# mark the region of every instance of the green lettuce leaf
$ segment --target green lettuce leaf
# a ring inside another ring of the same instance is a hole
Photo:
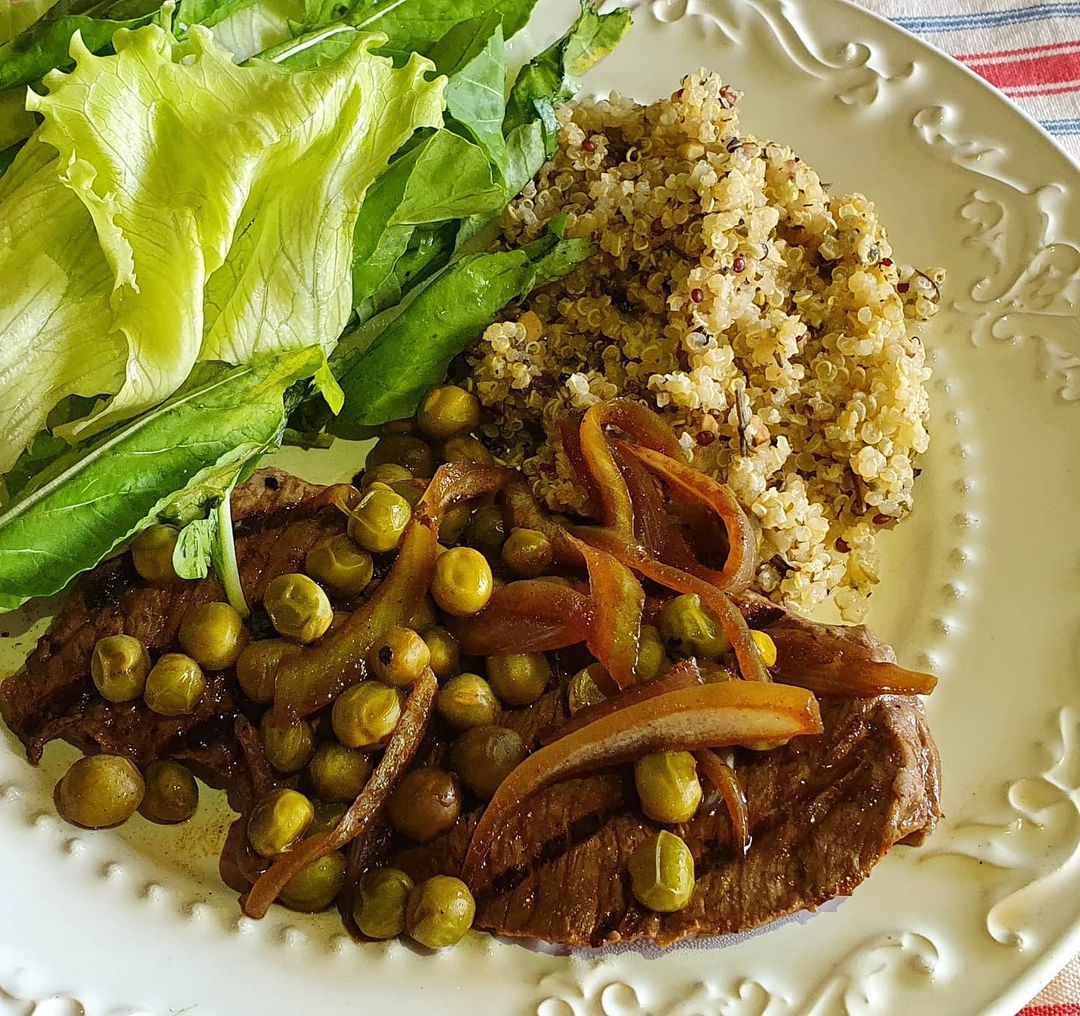
[[[294,401],[289,389],[316,374],[326,362],[322,349],[311,347],[267,356],[238,367],[217,363],[199,363],[185,385],[164,403],[108,432],[88,447],[73,450],[38,477],[31,489],[0,515],[0,609],[12,609],[29,598],[58,592],[77,574],[96,565],[140,528],[162,516],[180,522],[193,519],[209,504],[217,503],[261,451],[276,444]]]
[[[58,0],[24,0],[18,3],[13,3],[9,1],[0,6],[0,45],[9,42],[39,19],[55,4]]]
[[[265,61],[237,67],[200,26],[192,27],[188,47],[181,49],[161,28],[151,26],[115,37],[116,56],[95,57],[75,39],[76,68],[69,75],[48,75],[49,95],[30,98],[44,119],[39,138],[60,153],[51,170],[84,205],[113,278],[107,286],[112,325],[99,333],[109,349],[119,338],[128,352],[121,385],[103,411],[62,431],[68,438],[93,434],[154,404],[178,388],[198,358],[240,363],[260,354],[318,343],[330,348],[351,315],[351,236],[367,187],[416,128],[440,124],[443,80],[427,80],[430,64],[417,58],[401,69],[371,52],[379,36],[357,36],[339,59],[310,71],[292,72]]]
[[[110,45],[115,34],[121,28],[136,28],[150,23],[160,11],[162,0],[58,0],[44,16],[21,34],[0,46],[0,90],[28,85],[37,81],[54,68],[68,68],[74,62],[69,50],[73,34],[80,32],[85,47],[96,53]]]
[[[85,207],[59,177],[55,150],[36,137],[23,148],[0,181],[0,277],[6,280],[0,295],[0,472],[7,472],[27,444],[42,430],[51,409],[71,395],[92,397],[116,391],[122,384],[128,352],[122,336],[110,332],[112,277]]]
[[[191,25],[199,24],[210,28],[217,44],[232,54],[237,62],[242,62],[296,35],[299,20],[303,15],[303,0],[182,0],[175,19],[179,32],[187,32]]]
[[[370,426],[411,416],[428,390],[444,377],[451,359],[473,342],[506,304],[561,276],[592,254],[591,246],[583,240],[565,240],[553,235],[526,249],[468,255],[457,260],[416,296],[403,312],[378,333],[339,378],[345,397],[345,406],[330,428],[343,433],[360,426]]]

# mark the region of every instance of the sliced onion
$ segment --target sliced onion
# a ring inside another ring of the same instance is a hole
[[[634,521],[633,506],[627,486],[615,460],[604,427],[610,419],[613,403],[602,402],[593,406],[585,413],[580,430],[580,443],[581,453],[592,481],[592,487],[600,503],[600,517],[604,525],[626,535],[633,533]]]
[[[699,564],[694,572],[721,590],[738,591],[746,588],[753,579],[756,562],[756,542],[747,517],[730,488],[682,462],[644,447],[618,442],[616,447],[640,460],[647,467],[685,495],[692,497],[713,511],[723,523],[728,535],[729,549],[724,568],[719,572]]]
[[[806,628],[790,628],[780,624],[766,630],[777,647],[777,661],[774,670],[778,677],[826,696],[872,697],[880,694],[927,695],[935,689],[938,680],[933,675],[907,670],[892,662],[872,659],[873,650],[835,632],[831,626],[807,624]]]
[[[742,677],[748,680],[767,682],[771,679],[744,618],[729,596],[704,579],[675,567],[653,559],[643,550],[609,529],[588,527],[576,529],[574,534],[584,542],[607,551],[638,573],[673,591],[698,595],[706,607],[714,614],[732,645]]]
[[[691,687],[642,701],[597,720],[565,736],[529,756],[503,781],[475,827],[463,865],[463,878],[472,885],[502,823],[527,799],[550,785],[579,774],[635,760],[645,754],[666,750],[700,750],[820,733],[823,729],[816,699],[806,690],[784,685],[741,682],[726,683]]]
[[[559,423],[561,442],[571,470],[571,474],[584,488],[586,497],[582,510],[587,517],[596,516],[599,499],[597,489],[582,447],[580,425],[569,419],[562,419]]]
[[[451,464],[440,466],[414,511],[392,568],[372,596],[333,632],[316,645],[282,659],[276,670],[274,712],[282,723],[308,715],[330,704],[342,691],[363,678],[366,658],[379,637],[393,626],[407,623],[419,606],[430,585],[434,568],[439,527],[445,512],[458,503],[498,490],[512,475],[508,469],[471,464]]]
[[[414,758],[427,732],[433,713],[438,684],[432,670],[426,669],[411,690],[395,730],[379,762],[364,788],[334,829],[312,837],[278,858],[258,880],[244,902],[244,911],[249,917],[262,918],[288,882],[302,869],[369,833],[375,825],[392,791]]]
[[[585,559],[588,571],[593,612],[587,643],[590,650],[619,689],[625,689],[634,684],[645,595],[643,588],[631,570],[612,555],[571,537]]]
[[[593,619],[593,602],[590,596],[572,587],[542,579],[515,581],[494,590],[487,606],[477,614],[467,618],[449,620],[448,624],[466,655],[488,655],[550,651],[585,642],[590,633]]]
[[[733,839],[745,857],[751,845],[747,798],[733,768],[710,749],[703,749],[693,753],[704,776],[720,794],[725,803],[732,826]]]
[[[676,664],[660,677],[645,684],[639,684],[624,692],[612,695],[597,703],[581,708],[574,716],[558,727],[541,736],[541,743],[550,744],[577,730],[626,707],[655,698],[670,692],[701,684],[702,680],[697,663],[694,659],[687,659]]]

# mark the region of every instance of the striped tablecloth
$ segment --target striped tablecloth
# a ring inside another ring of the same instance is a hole
[[[864,6],[888,18],[960,60],[997,87],[1044,126],[1074,158],[1080,159],[1080,2],[1073,0],[884,0],[856,0]]]
[[[960,60],[998,88],[1042,124],[1075,159],[1080,160],[1080,2],[1024,0],[856,0],[864,6],[888,18]],[[1022,1016],[1080,1016],[1080,958],[1076,959],[1022,1012]]]

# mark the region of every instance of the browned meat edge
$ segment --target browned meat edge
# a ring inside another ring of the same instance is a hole
[[[629,892],[625,861],[635,845],[656,828],[640,816],[630,774],[610,772],[563,783],[537,796],[517,813],[489,859],[484,884],[477,886],[478,926],[500,933],[577,946],[649,937],[662,944],[685,937],[743,930],[851,891],[894,843],[921,841],[939,816],[939,760],[917,700],[894,697],[823,702],[826,733],[765,754],[740,752],[737,769],[748,795],[754,844],[745,859],[732,850],[728,821],[720,802],[711,799],[681,831],[697,860],[698,888],[688,910],[664,917],[638,908]],[[156,716],[139,704],[116,706],[101,701],[88,678],[92,645],[103,635],[125,632],[140,638],[154,655],[172,647],[184,616],[195,604],[224,597],[214,578],[163,589],[145,586],[124,554],[84,576],[20,672],[0,684],[0,713],[36,762],[46,741],[62,736],[88,748],[126,754],[141,765],[168,755],[186,759],[217,785],[249,780],[234,728],[241,711],[231,673],[210,675],[210,691],[193,716],[173,719]],[[245,594],[256,605],[272,577],[301,568],[306,551],[323,535],[344,529],[344,517],[316,500],[321,489],[280,471],[260,470],[233,498],[238,558]],[[396,860],[417,878],[439,871],[456,874],[476,812],[436,843],[398,853]],[[508,712],[502,721],[516,727],[529,743],[566,716],[563,695],[553,690],[532,707]],[[766,602],[748,604],[758,623],[806,624]],[[847,628],[844,634],[886,660],[892,652],[863,629]],[[257,636],[266,622],[257,609],[251,623]]]
[[[108,634],[125,633],[138,637],[154,656],[175,645],[177,631],[185,615],[198,603],[225,598],[215,578],[160,588],[146,585],[135,572],[128,553],[100,565],[78,581],[55,619],[19,672],[0,683],[0,715],[25,744],[30,760],[36,763],[46,742],[59,736],[104,751],[125,754],[141,765],[180,751],[230,770],[236,757],[231,734],[236,713],[235,690],[231,674],[209,674],[209,691],[191,716],[173,718],[157,716],[140,703],[116,705],[102,701],[90,680],[90,660],[95,642]],[[321,488],[278,470],[262,469],[235,492],[232,508],[237,530],[237,554],[243,588],[253,604],[260,601],[267,582],[278,574],[299,569],[310,546],[325,533],[344,529],[344,520],[335,509],[312,510]]]

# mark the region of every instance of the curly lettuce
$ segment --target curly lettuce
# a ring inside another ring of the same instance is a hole
[[[266,61],[238,67],[203,28],[193,27],[185,46],[154,25],[115,35],[115,55],[95,56],[74,37],[75,70],[47,75],[48,94],[28,100],[45,121],[0,186],[0,272],[21,282],[0,294],[0,331],[5,339],[2,358],[19,370],[0,371],[0,472],[8,469],[60,400],[69,394],[107,397],[92,415],[65,424],[58,432],[69,438],[91,436],[164,400],[183,383],[199,359],[241,364],[255,356],[312,345],[331,349],[351,315],[352,235],[365,193],[397,149],[420,127],[441,124],[443,81],[421,57],[399,67],[372,52],[382,37],[357,35],[338,57],[312,70],[292,71]]]

